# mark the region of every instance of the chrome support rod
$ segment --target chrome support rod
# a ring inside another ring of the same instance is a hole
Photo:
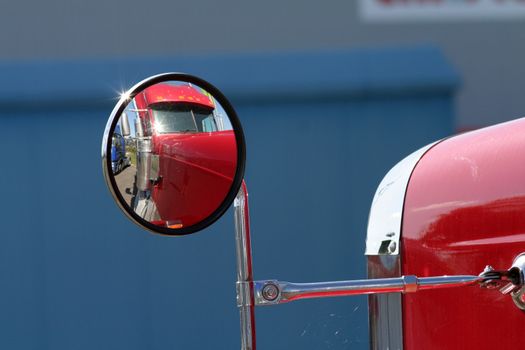
[[[397,278],[371,279],[314,283],[294,283],[270,280],[255,282],[255,305],[274,305],[301,299],[357,295],[401,292],[402,293],[409,293],[423,290],[458,287],[472,285],[482,282],[484,277],[469,275],[428,277],[419,278],[412,275]]]
[[[255,318],[252,265],[248,201],[248,192],[244,180],[234,202],[234,210],[236,237],[237,269],[237,303],[240,313],[241,341],[241,350],[256,350],[255,333]]]

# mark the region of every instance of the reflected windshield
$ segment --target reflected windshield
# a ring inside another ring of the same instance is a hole
[[[155,127],[155,131],[160,134],[184,132],[210,132],[217,131],[217,125],[213,114],[213,110],[194,105],[177,103],[178,104],[168,103],[164,103],[162,104],[157,104],[151,107],[154,119]]]

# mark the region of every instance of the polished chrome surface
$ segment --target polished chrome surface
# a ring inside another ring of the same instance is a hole
[[[469,275],[426,277],[418,278],[417,276],[410,275],[394,278],[372,279],[341,281],[310,283],[295,283],[280,281],[255,281],[255,305],[270,305],[283,303],[302,299],[357,295],[401,292],[402,293],[410,293],[423,290],[458,287],[473,285],[483,281],[484,277]],[[269,300],[265,298],[264,288],[268,285],[272,285],[277,287],[279,291],[277,299]]]
[[[402,160],[389,171],[379,185],[376,192],[371,207],[369,217],[365,255],[395,255],[399,254],[399,242],[401,234],[401,224],[405,195],[408,183],[413,170],[420,159],[437,141],[420,149]]]
[[[519,276],[519,281],[517,281],[523,285],[525,282],[525,253],[522,253],[515,258],[511,267],[511,270],[514,269],[518,272]]]
[[[447,276],[429,277],[417,278],[417,286],[414,291],[424,290],[439,289],[446,288],[467,286],[476,284],[482,282],[483,278],[479,276],[467,275],[457,275],[455,276]]]
[[[131,132],[129,121],[127,114],[128,113],[123,112],[121,115],[122,123],[121,121],[121,125],[122,131],[121,129],[122,136],[126,137],[130,136]]]
[[[516,257],[512,265],[511,270],[518,272],[519,276],[519,281],[520,285],[517,289],[515,285],[511,293],[512,298],[516,306],[520,309],[525,311],[525,285],[524,287],[525,281],[525,252]]]
[[[139,191],[147,191],[151,189],[150,174],[151,169],[151,165],[152,147],[151,138],[147,137],[141,137],[137,139],[137,155],[136,186]]]
[[[237,303],[240,313],[241,341],[241,350],[251,350],[256,348],[255,337],[255,321],[253,297],[253,282],[249,220],[248,203],[248,195],[244,181],[234,201],[234,209],[236,236],[237,270]]]
[[[392,349],[403,350],[403,342],[402,297],[400,293],[388,293],[384,294],[372,294],[368,296],[370,349],[375,350]],[[401,277],[401,255],[371,255],[367,257],[368,279],[383,278]]]
[[[525,287],[522,287],[522,288],[516,291],[512,292],[511,296],[516,306],[521,310],[525,311]]]
[[[236,281],[237,303],[238,308],[239,307],[250,306],[254,303],[252,303],[251,290],[251,282],[242,282],[238,281],[237,283]]]

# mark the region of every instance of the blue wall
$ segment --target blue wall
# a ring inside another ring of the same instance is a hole
[[[0,177],[2,188],[0,243],[0,330],[0,349],[228,349],[239,348],[239,323],[235,300],[235,262],[232,210],[213,226],[200,233],[180,238],[150,235],[127,220],[113,202],[102,178],[100,154],[102,132],[118,92],[150,74],[168,71],[185,71],[204,77],[223,90],[232,101],[244,125],[248,151],[246,180],[250,189],[255,279],[273,278],[297,282],[365,278],[364,245],[368,212],[375,189],[385,172],[406,154],[427,143],[453,133],[453,97],[459,78],[437,49],[426,47],[334,52],[150,59],[120,59],[96,61],[0,63],[0,113],[3,159]],[[368,342],[366,297],[352,297],[304,301],[256,310],[259,349],[367,349]]]

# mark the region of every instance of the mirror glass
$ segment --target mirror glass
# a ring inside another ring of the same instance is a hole
[[[111,131],[106,136],[107,149],[106,176],[110,178],[114,194],[118,194],[121,205],[137,221],[137,217],[164,232],[182,230],[205,221],[224,204],[228,206],[232,203],[224,203],[230,192],[237,189],[232,188],[238,170],[239,152],[232,120],[217,96],[213,96],[206,88],[187,81],[170,80],[157,83],[132,93],[132,98],[125,98],[125,107],[113,118]]]

